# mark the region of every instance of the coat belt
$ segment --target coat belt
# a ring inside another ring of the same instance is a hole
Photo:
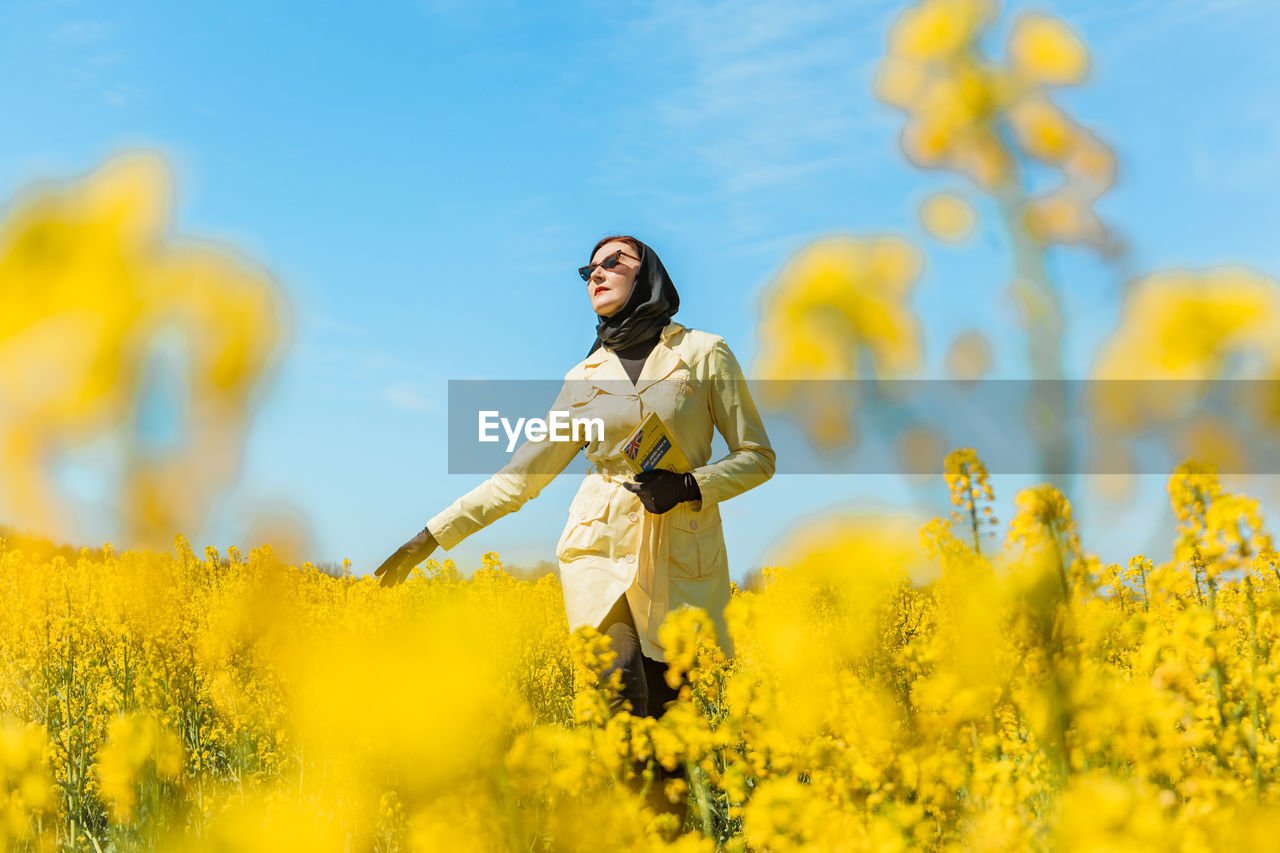
[[[608,482],[634,482],[634,473],[629,467],[620,467],[616,468],[595,462],[589,470],[587,474],[593,474],[600,477]]]

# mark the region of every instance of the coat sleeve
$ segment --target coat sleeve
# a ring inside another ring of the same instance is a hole
[[[526,441],[515,450],[510,461],[497,472],[430,519],[426,526],[436,540],[446,551],[473,533],[521,507],[529,500],[534,498],[565,468],[585,445],[579,442],[546,440]],[[571,381],[567,379],[549,411],[564,411],[568,409]]]
[[[693,474],[702,495],[701,509],[733,497],[768,480],[774,474],[776,457],[738,362],[723,339],[717,339],[709,356],[710,379],[712,388],[709,401],[714,424],[728,446],[729,453],[720,460],[694,469]]]

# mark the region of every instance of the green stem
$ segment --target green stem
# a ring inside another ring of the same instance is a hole
[[[1034,383],[1031,390],[1028,415],[1030,429],[1040,451],[1040,465],[1043,476],[1058,475],[1061,491],[1070,498],[1073,454],[1066,428],[1068,408],[1063,366],[1063,321],[1059,297],[1048,273],[1044,245],[1027,232],[1020,221],[1028,196],[1022,185],[1021,172],[1015,169],[1009,181],[992,192],[1001,211],[1013,250],[1016,287],[1015,297],[1020,301],[1027,333],[1029,367]],[[1007,147],[1014,154],[1018,150],[1015,144]]]

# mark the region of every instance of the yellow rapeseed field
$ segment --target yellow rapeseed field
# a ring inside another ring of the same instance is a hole
[[[726,661],[703,612],[686,609],[671,614],[663,630],[683,696],[660,720],[607,714],[607,640],[589,631],[568,635],[556,579],[516,580],[492,553],[469,580],[431,560],[400,588],[280,563],[269,549],[196,553],[179,537],[172,553],[83,551],[73,560],[44,545],[9,539],[0,555],[0,837],[11,850],[525,850],[1266,849],[1280,820],[1277,804],[1276,615],[1280,608],[1280,563],[1252,500],[1225,492],[1210,470],[1189,461],[1172,474],[1168,491],[1180,524],[1171,562],[1103,566],[1078,541],[1068,503],[1049,485],[1023,490],[999,543],[985,468],[971,450],[960,449],[946,459],[954,514],[916,530],[890,517],[855,518],[808,532],[789,565],[767,569],[759,589],[735,592],[728,615],[739,656]],[[686,827],[660,806],[664,797],[690,804]],[[656,765],[685,770],[682,777],[656,783]]]

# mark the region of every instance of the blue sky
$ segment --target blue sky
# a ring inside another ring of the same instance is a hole
[[[916,203],[936,189],[967,189],[955,176],[913,169],[896,149],[901,118],[870,95],[871,76],[899,2],[517,4],[509,2],[249,3],[13,2],[0,9],[5,68],[0,95],[8,132],[0,136],[0,194],[6,197],[34,180],[80,176],[117,150],[140,145],[162,149],[175,167],[177,233],[226,240],[271,269],[293,306],[293,344],[254,418],[240,480],[218,503],[199,539],[221,546],[238,539],[262,508],[290,506],[309,518],[315,560],[350,559],[365,572],[481,477],[447,475],[444,409],[448,379],[556,379],[585,354],[596,321],[575,271],[597,238],[614,230],[638,234],[660,253],[682,296],[679,322],[723,335],[745,365],[755,353],[757,295],[793,250],[826,233],[901,233],[927,249],[927,267],[914,293],[932,376],[956,331],[977,326],[994,340],[1002,373],[1016,376],[1023,343],[1003,288],[1010,271],[998,228],[988,219],[965,247],[929,242],[915,221]],[[1033,6],[1063,17],[1091,46],[1094,74],[1085,86],[1060,93],[1059,103],[1113,146],[1120,157],[1120,180],[1097,208],[1132,244],[1132,272],[1238,261],[1273,276],[1280,273],[1280,58],[1280,7],[1268,0],[1092,0]],[[792,476],[781,476],[722,507],[734,577],[769,559],[770,545],[795,522],[835,505],[904,505],[927,497],[942,512],[947,491],[940,480],[926,493],[885,478]],[[532,502],[447,553],[467,572],[487,549],[523,566],[550,559],[578,478],[567,473]],[[1115,326],[1120,281],[1085,252],[1056,252],[1051,265],[1064,288],[1072,375],[1084,375],[1093,349]],[[1114,561],[1140,550],[1165,558],[1171,521],[1160,478],[1151,477],[1142,498],[1116,508],[1086,499],[1078,507],[1085,546]],[[107,492],[84,488],[80,510],[85,540],[110,538]],[[1004,501],[1029,478],[997,479]]]

